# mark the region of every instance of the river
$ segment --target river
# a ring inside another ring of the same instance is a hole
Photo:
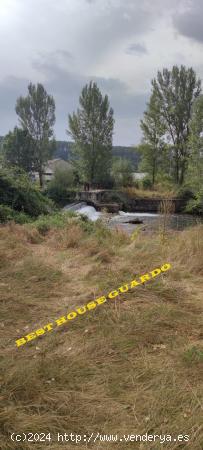
[[[64,210],[71,210],[76,212],[82,214],[86,215],[90,220],[95,221],[98,219],[108,219],[105,220],[110,228],[118,227],[130,234],[138,227],[142,226],[142,228],[150,230],[157,229],[164,219],[162,215],[157,213],[145,213],[141,212],[131,213],[120,211],[119,210],[119,214],[105,214],[96,210],[93,206],[88,206],[85,202],[76,203],[70,204],[64,207]],[[190,226],[198,224],[203,222],[203,218],[199,216],[196,216],[184,214],[173,214],[167,217],[167,228],[175,230],[182,230]],[[139,219],[141,222],[141,224],[131,224],[127,222],[133,219]]]

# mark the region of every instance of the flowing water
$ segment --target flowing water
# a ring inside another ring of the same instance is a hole
[[[163,221],[163,215],[156,213],[141,213],[137,212],[135,213],[131,213],[120,211],[119,210],[119,214],[109,214],[108,226],[111,228],[119,227],[120,228],[131,234],[136,228],[141,226],[145,229],[156,229],[160,226]],[[167,228],[177,230],[182,230],[190,226],[198,224],[203,222],[203,218],[199,216],[193,216],[185,214],[173,214],[167,217]],[[97,211],[94,207],[88,205],[84,202],[79,203],[74,203],[66,206],[63,210],[69,210],[76,211],[77,213],[86,215],[90,220],[95,221],[105,215],[101,212]],[[133,219],[139,219],[143,224],[131,224],[127,222]]]
[[[73,203],[68,205],[63,208],[65,210],[74,211],[81,214],[86,215],[90,220],[95,221],[100,218],[101,218],[102,214],[101,212],[97,211],[96,210],[94,207],[90,206],[88,206],[86,202],[82,202],[78,203]]]

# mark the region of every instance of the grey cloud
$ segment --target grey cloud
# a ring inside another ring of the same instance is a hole
[[[117,79],[94,78],[95,82],[96,81],[103,93],[107,93],[112,106],[115,112],[116,117],[126,119],[130,119],[135,118],[143,112],[145,108],[148,96],[145,94],[134,94],[128,91],[126,84]]]
[[[55,53],[60,55],[65,58],[73,58],[73,57],[72,53],[66,50],[57,50]]]
[[[201,43],[203,42],[203,27],[202,23],[203,11],[203,4],[202,0],[197,0],[189,5],[191,7],[184,12],[174,15],[173,20],[174,25],[178,32],[183,35]]]
[[[158,19],[155,13],[149,10],[139,2],[130,0],[120,1],[115,1],[109,2],[109,7],[102,9],[100,14],[96,14],[91,22],[88,31],[86,27],[80,32],[81,40],[80,44],[86,59],[87,58],[92,59],[93,55],[97,59],[107,52],[115,47],[120,45],[120,43],[133,37],[142,35],[147,31],[152,30],[152,23]]]
[[[51,52],[38,52],[37,56],[33,59],[32,66],[39,69],[45,65],[54,64],[52,65],[59,66],[65,64],[66,62],[70,63],[74,58],[73,54],[69,51],[67,50],[57,49]]]
[[[140,55],[147,54],[148,53],[146,48],[144,44],[138,43],[134,43],[136,44],[132,44],[127,48],[126,53],[129,54],[136,55]]]
[[[46,85],[55,97],[59,99],[63,105],[65,97],[66,110],[68,105],[69,110],[76,110],[80,93],[83,86],[92,80],[96,82],[104,95],[107,93],[117,116],[125,118],[136,116],[142,111],[144,110],[147,99],[147,94],[134,94],[128,90],[127,85],[117,78],[108,78],[93,76],[85,76],[77,74],[51,64],[43,63],[35,63],[35,67],[46,75],[47,79]]]
[[[38,63],[38,70],[40,68],[44,75],[46,75],[47,81],[43,83],[48,93],[54,96],[56,103],[56,119],[55,134],[57,139],[68,139],[67,135],[65,130],[68,128],[68,114],[76,111],[79,104],[79,97],[82,87],[92,79],[97,83],[103,94],[108,94],[110,103],[114,110],[116,123],[116,137],[114,141],[115,144],[129,144],[133,142],[133,135],[136,142],[138,138],[138,124],[146,105],[147,95],[141,94],[133,94],[128,91],[126,84],[117,79],[112,78],[90,77],[81,76],[50,64],[43,64]],[[0,115],[4,120],[0,120],[0,135],[5,134],[17,124],[17,117],[15,113],[15,105],[17,97],[27,95],[27,86],[30,80],[13,78],[10,77],[0,84],[0,94],[1,98],[0,109]]]

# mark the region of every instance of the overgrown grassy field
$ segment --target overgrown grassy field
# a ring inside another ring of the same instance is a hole
[[[120,231],[109,231],[101,224],[93,224],[77,219],[73,216],[66,219],[41,219],[33,225],[19,225],[11,224],[0,228],[1,362],[1,401],[0,422],[1,432],[0,445],[2,450],[22,450],[51,448],[55,450],[73,448],[74,443],[69,442],[61,444],[53,440],[57,433],[100,434],[130,434],[189,435],[189,442],[116,442],[98,442],[87,444],[83,442],[74,447],[81,449],[91,448],[100,450],[123,449],[178,449],[203,450],[203,444],[203,226],[198,226],[183,232],[171,234],[163,241],[158,234],[148,235],[140,232],[134,241]],[[15,340],[66,314],[70,311],[161,265],[167,262],[171,263],[172,269],[144,285],[140,286],[70,322],[19,348],[15,347]],[[13,433],[51,433],[53,441],[49,443],[12,442],[9,435]]]

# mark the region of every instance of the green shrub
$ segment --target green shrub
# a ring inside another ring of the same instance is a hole
[[[48,185],[46,191],[46,195],[56,203],[61,206],[64,206],[69,202],[73,201],[75,196],[73,191],[72,193],[70,189],[74,187],[75,181],[74,169],[67,167],[64,168],[61,168],[56,170],[54,177]]]
[[[84,231],[88,234],[90,234],[95,231],[95,226],[96,224],[94,222],[90,221],[86,215],[81,214],[79,215],[80,219],[80,225],[83,231]]]
[[[14,215],[14,211],[12,210],[13,209],[4,205],[0,205],[0,222],[2,223],[6,222],[10,220],[13,220]]]
[[[36,226],[37,229],[39,233],[43,235],[43,236],[47,234],[51,227],[50,224],[41,222],[42,223],[38,223]]]
[[[15,222],[20,224],[29,223],[31,219],[30,218],[27,214],[21,212],[17,212],[15,211],[11,208],[5,205],[0,205],[0,223],[5,223],[11,221],[15,221]]]
[[[127,209],[129,208],[129,200],[128,196],[124,193],[119,191],[108,191],[103,193],[102,202],[107,203],[118,203],[122,208]]]
[[[54,201],[58,206],[62,207],[69,203],[73,202],[75,199],[75,193],[72,191],[68,191],[68,189],[62,186],[52,183],[50,183],[47,187],[45,193],[46,197]]]
[[[0,192],[1,204],[7,206],[13,210],[19,212],[24,213],[32,217],[36,217],[42,214],[47,214],[54,209],[53,203],[44,196],[40,191],[36,189],[34,185],[24,173],[18,169],[0,169]]]
[[[26,214],[22,212],[15,212],[15,214],[14,219],[16,223],[21,224],[30,223],[32,219],[31,218],[31,217]]]
[[[33,222],[34,225],[39,232],[43,235],[44,235],[52,228],[63,228],[70,222],[72,218],[78,218],[78,217],[74,211],[60,212],[61,211],[49,215],[45,215],[39,216],[39,218]]]
[[[184,186],[180,188],[177,192],[177,196],[182,200],[186,202],[192,199],[195,199],[195,195],[191,188],[187,186]]]
[[[142,185],[143,189],[148,190],[146,189],[151,189],[153,185],[152,184],[152,180],[151,182],[150,178],[146,177],[142,180]]]
[[[201,191],[195,195],[195,198],[189,200],[185,208],[185,212],[195,214],[203,214],[203,190]]]

